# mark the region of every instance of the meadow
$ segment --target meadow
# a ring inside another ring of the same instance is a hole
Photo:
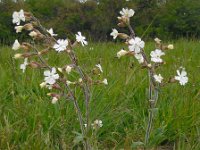
[[[7,149],[11,150],[18,149],[31,149],[35,150],[40,149],[78,149],[78,145],[73,143],[77,132],[80,132],[79,124],[74,111],[73,103],[64,99],[59,100],[59,102],[53,105],[50,99],[47,95],[48,89],[41,89],[39,85],[43,80],[43,71],[35,69],[29,69],[23,74],[19,67],[23,60],[17,60],[13,59],[14,51],[9,46],[1,46],[0,51],[0,149]],[[108,43],[94,43],[87,46],[75,49],[82,65],[82,67],[87,73],[91,73],[90,69],[100,62],[104,70],[103,74],[108,80],[108,85],[92,86],[91,116],[92,120],[99,119],[103,120],[103,126],[99,131],[97,135],[99,143],[98,142],[99,149],[126,149],[124,150],[134,149],[133,142],[143,141],[147,125],[148,113],[148,101],[146,97],[148,89],[148,77],[145,69],[137,69],[141,67],[133,57],[126,58],[124,57],[118,59],[115,54],[126,45],[110,42]],[[156,111],[150,140],[150,144],[152,148],[165,149],[190,150],[200,150],[200,80],[199,76],[200,72],[200,41],[195,41],[179,40],[174,42],[168,42],[174,44],[175,49],[166,52],[166,54],[163,58],[167,63],[158,71],[164,77],[174,76],[179,66],[185,67],[189,78],[189,83],[185,86],[181,86],[177,84],[170,84],[162,88],[159,92],[158,110]],[[50,64],[57,66],[68,63],[69,58],[61,54],[51,53],[48,57]],[[145,47],[145,51],[149,52],[154,49],[154,43],[148,42]],[[84,102],[81,94],[78,100],[81,108]]]

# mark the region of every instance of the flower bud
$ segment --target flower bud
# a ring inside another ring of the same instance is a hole
[[[130,37],[128,35],[123,33],[119,33],[118,36],[122,39],[128,39]]]
[[[25,18],[26,21],[30,21],[32,17],[32,14],[28,12],[24,12]]]
[[[63,71],[63,69],[62,68],[58,68],[57,67],[58,71],[62,73]]]
[[[104,79],[102,82],[103,84],[108,85],[108,83],[107,79]]]
[[[40,64],[36,62],[33,62],[29,63],[29,66],[32,68],[41,68],[41,64]]]
[[[30,36],[34,38],[36,38],[38,34],[36,33],[38,32],[33,31],[29,33],[29,37]]]
[[[59,99],[57,97],[53,97],[52,100],[52,104],[55,104]]]
[[[119,58],[126,55],[128,52],[129,51],[121,50],[117,53],[117,57]]]
[[[174,47],[173,44],[170,44],[166,47],[171,50],[175,48]]]
[[[68,74],[71,72],[73,67],[69,66],[68,65],[65,69],[65,70],[67,73]]]
[[[45,86],[47,85],[46,82],[42,82],[40,85],[41,88],[47,87]]]
[[[158,38],[155,38],[154,41],[158,44],[162,43],[160,42],[162,41]]]
[[[122,22],[117,24],[119,27],[126,27],[126,24]]]
[[[19,53],[18,53],[14,55],[14,59],[24,58],[23,57],[23,55]]]
[[[28,23],[24,25],[24,29],[29,31],[33,30],[33,25],[30,23]]]
[[[23,42],[21,46],[21,48],[25,50],[26,51],[30,50],[32,46],[31,45],[31,44]]]

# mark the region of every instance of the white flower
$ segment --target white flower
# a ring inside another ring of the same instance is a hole
[[[23,28],[23,26],[15,26],[16,33],[22,32]]]
[[[145,45],[144,41],[141,40],[141,38],[137,37],[134,39],[129,40],[129,50],[135,52],[136,53],[140,53],[141,49],[143,49]]]
[[[113,39],[116,39],[119,34],[117,30],[116,29],[112,29],[112,33],[111,31],[110,35],[113,36]]]
[[[187,71],[186,73],[185,68],[182,68],[181,73],[180,70],[177,70],[177,76],[175,76],[175,80],[179,81],[180,85],[184,85],[188,82]]]
[[[89,44],[88,43],[85,39],[87,39],[83,36],[82,36],[81,32],[78,32],[78,34],[76,34],[76,41],[81,43],[83,47],[84,46]]]
[[[101,65],[100,64],[96,64],[98,65],[94,65],[103,73],[103,70]]]
[[[166,54],[159,49],[155,49],[157,50],[151,52],[150,54],[151,56],[151,61],[157,63],[162,63],[163,61],[160,57]]]
[[[59,39],[55,45],[53,47],[56,51],[60,52],[66,50],[66,49],[68,45],[68,40],[66,39],[67,40]]]
[[[26,67],[28,64],[28,58],[25,58],[24,61],[24,63],[20,65],[20,69],[22,69],[23,73],[25,72],[26,68]]]
[[[134,55],[136,59],[137,59],[140,64],[144,63],[144,58],[142,54],[141,53],[137,53],[135,54]]]
[[[160,75],[162,74],[156,75],[156,74],[153,76],[156,82],[161,83],[163,79],[164,78]]]
[[[40,85],[41,89],[42,88],[46,87],[47,83],[46,82],[42,82]]]
[[[91,124],[93,128],[93,129],[97,129],[102,127],[103,125],[102,121],[100,120],[95,120],[94,123]]]
[[[13,50],[18,50],[20,47],[21,46],[17,39],[16,39],[12,47]]]
[[[44,71],[44,74],[45,78],[44,79],[46,83],[51,85],[55,84],[57,79],[59,79],[59,75],[56,73],[56,69],[54,68],[53,67],[51,71],[48,70]]]
[[[58,100],[58,98],[57,97],[53,97],[52,100],[52,104],[55,104]]]
[[[12,16],[13,18],[12,23],[13,21],[13,24],[21,25],[20,24],[21,21],[25,22],[25,19],[24,12],[25,11],[21,10],[18,12],[15,11]]]
[[[135,10],[131,9],[125,8],[127,9],[123,8],[121,12],[120,10],[120,15],[121,13],[122,17],[126,17],[129,18],[133,16],[135,12],[133,11]]]
[[[73,67],[69,66],[68,65],[65,69],[65,70],[67,73],[68,74],[71,72]]]
[[[103,84],[108,85],[108,83],[107,79],[104,79],[102,82]]]
[[[50,29],[46,31],[52,36],[57,36],[57,34],[54,34],[54,32],[52,28],[50,28]]]

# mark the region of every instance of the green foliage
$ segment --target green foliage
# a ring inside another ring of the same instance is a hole
[[[62,39],[67,36],[72,38],[72,35],[78,31],[82,31],[88,37],[93,40],[100,41],[111,40],[110,33],[112,28],[117,28],[117,16],[119,16],[119,11],[123,8],[127,7],[135,10],[136,14],[131,20],[131,22],[139,36],[143,36],[149,38],[159,37],[163,39],[178,38],[182,37],[191,38],[197,38],[200,34],[200,5],[199,0],[178,0],[167,0],[166,3],[162,3],[157,0],[130,0],[129,2],[125,2],[125,0],[100,0],[99,6],[94,0],[90,0],[86,3],[82,4],[74,0],[26,0],[26,2],[13,3],[11,0],[5,0],[0,5],[0,41],[4,40],[7,43],[12,43],[15,37],[11,36],[14,31],[14,26],[11,22],[13,11],[23,8],[25,10],[33,12],[35,16],[37,16],[47,28],[53,27]],[[23,38],[22,34],[21,38]]]

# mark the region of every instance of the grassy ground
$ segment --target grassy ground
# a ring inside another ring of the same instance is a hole
[[[52,106],[50,99],[46,94],[48,90],[39,88],[39,84],[43,81],[43,71],[35,70],[28,69],[24,75],[18,67],[22,60],[13,60],[11,56],[15,53],[8,47],[1,47],[0,50],[0,143],[0,149],[70,149],[73,145],[73,140],[75,136],[74,131],[80,131],[72,103],[63,99],[56,104]],[[104,44],[97,43],[84,48],[77,49],[78,56],[83,65],[81,66],[87,71],[100,61],[104,69],[103,76],[108,78],[109,86],[96,86],[92,88],[92,93],[91,112],[92,120],[99,119],[103,120],[103,127],[98,131],[99,149],[121,149],[130,150],[133,142],[144,141],[145,130],[147,125],[148,113],[148,105],[146,97],[147,93],[147,74],[146,70],[141,70],[136,61],[132,58],[123,58],[119,60],[115,58],[116,52],[124,46],[112,43]],[[189,83],[184,87],[177,84],[172,84],[167,86],[160,90],[158,107],[158,111],[155,116],[150,142],[152,146],[164,145],[168,145],[178,150],[200,150],[200,143],[200,80],[199,76],[200,72],[200,43],[181,40],[174,43],[176,50],[168,51],[164,58],[167,63],[157,71],[166,77],[174,76],[179,66],[184,66],[189,74]],[[49,58],[52,65],[57,66],[60,64],[66,64],[68,58],[59,53],[58,55],[53,54]],[[148,43],[145,50],[154,50],[153,43]],[[83,101],[80,97],[79,102],[82,107]],[[86,50],[91,47],[95,49]]]

